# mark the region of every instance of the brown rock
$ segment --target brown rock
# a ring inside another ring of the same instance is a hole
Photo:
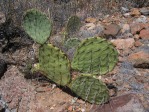
[[[134,8],[132,9],[131,10],[130,15],[133,16],[140,16],[141,14],[139,10],[140,9]]]
[[[135,47],[139,47],[143,44],[138,40],[134,43]]]
[[[149,53],[143,51],[139,51],[139,52],[131,54],[128,56],[128,60],[133,63],[135,67],[144,68],[149,68]]]
[[[131,26],[131,32],[132,34],[136,34],[136,33],[141,31],[143,29],[142,24],[143,23],[138,23],[134,24],[131,24],[130,28]]]
[[[133,35],[140,32],[141,30],[145,28],[149,28],[149,23],[134,23],[130,25],[131,31],[131,32]]]
[[[107,26],[106,25],[104,32],[105,36],[106,35],[116,36],[120,30],[121,29],[119,25],[115,24],[111,24]]]
[[[125,49],[132,48],[134,46],[134,42],[135,42],[133,38],[130,38],[126,39],[119,39],[111,40],[111,42],[115,45],[117,49]]]
[[[139,36],[144,39],[149,39],[149,29],[143,29],[142,31],[141,29]]]
[[[89,111],[92,112],[145,112],[145,110],[140,100],[136,95],[132,94],[127,94],[125,95],[121,95],[123,96],[116,97],[110,100],[109,103],[99,106],[95,106]]]
[[[85,22],[88,23],[94,23],[98,20],[95,18],[89,17],[85,19]]]

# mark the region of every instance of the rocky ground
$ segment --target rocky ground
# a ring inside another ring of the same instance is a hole
[[[36,54],[38,46],[35,43],[28,46],[23,46],[19,49],[15,51],[10,53],[10,51],[2,54],[0,54],[0,58],[7,60],[7,62],[12,62],[8,66],[7,70],[0,80],[0,111],[5,112],[69,112],[149,112],[149,7],[139,8],[135,8],[129,9],[122,7],[122,12],[116,13],[111,14],[113,15],[102,15],[101,13],[99,17],[88,17],[82,21],[82,25],[80,29],[75,36],[81,40],[91,37],[96,36],[101,36],[112,42],[115,46],[119,53],[119,61],[116,66],[114,70],[103,77],[104,82],[111,83],[117,87],[118,91],[117,96],[111,97],[110,101],[106,104],[100,105],[96,105],[87,103],[73,95],[70,91],[65,88],[59,87],[52,83],[46,78],[40,74],[29,75],[28,69],[23,69],[26,68],[25,63],[28,62],[33,62],[34,58],[34,54]],[[49,41],[55,45],[63,49],[62,44],[62,30],[60,33],[53,35]],[[72,58],[74,49],[72,48],[65,51],[70,58]],[[81,13],[76,14],[81,18],[83,18],[83,14]]]

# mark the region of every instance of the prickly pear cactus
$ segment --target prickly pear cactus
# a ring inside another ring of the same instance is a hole
[[[50,35],[51,31],[51,23],[47,16],[41,12],[37,10],[33,9],[29,10],[28,10],[24,16],[23,21],[23,27],[28,34],[32,39],[38,43],[42,44],[46,42]]]
[[[93,37],[95,38],[91,38],[87,39],[81,43],[76,51],[73,59],[71,64],[73,69],[78,70],[85,73],[97,74],[101,75],[105,74],[113,69],[116,64],[118,60],[118,54],[114,47],[111,43],[106,41],[106,40],[99,37]]]
[[[80,97],[86,101],[87,101],[94,104],[101,104],[107,102],[109,99],[109,93],[107,88],[105,84],[101,81],[90,76],[81,76],[77,78],[73,81],[72,82],[70,87],[72,91],[78,95]]]
[[[81,22],[79,18],[80,17],[75,16],[71,16],[68,20],[67,27],[66,25],[66,30],[69,36],[70,35],[74,33],[79,30]]]
[[[55,47],[50,44],[46,44],[42,46],[41,46],[39,50],[39,68],[41,71],[42,72],[50,79],[56,83],[60,85],[63,85],[64,86],[70,82],[70,65],[69,61],[65,55],[65,54],[61,52],[59,48]]]
[[[79,45],[80,41],[78,38],[69,38],[71,39],[67,39],[67,40],[64,44],[65,48],[69,49],[74,48],[75,48]]]

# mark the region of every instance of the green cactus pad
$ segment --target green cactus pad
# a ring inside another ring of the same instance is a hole
[[[74,33],[79,30],[81,22],[79,18],[80,17],[75,16],[71,16],[68,20],[67,27],[66,25],[66,30],[68,34],[69,35]]]
[[[102,104],[108,101],[109,99],[109,92],[105,84],[101,81],[90,76],[81,76],[77,78],[73,81],[72,82],[70,88],[74,93],[86,101],[87,101],[94,104]]]
[[[73,69],[81,71],[81,72],[95,74],[101,75],[105,74],[113,69],[116,64],[118,60],[118,53],[114,47],[111,43],[106,41],[105,39],[98,37],[93,37],[95,38],[91,38],[87,39],[81,43],[75,53],[74,57],[72,61],[72,67]]]
[[[50,35],[51,31],[51,23],[47,16],[41,12],[37,10],[33,9],[29,10],[25,13],[23,20],[23,24],[22,24],[24,29],[33,40],[40,44],[42,44],[46,42]]]
[[[64,45],[67,49],[75,48],[79,45],[80,41],[78,38],[71,38],[67,40]]]
[[[70,65],[69,61],[65,55],[65,54],[61,52],[59,48],[55,47],[50,44],[45,45],[41,46],[39,50],[39,67],[42,72],[44,72],[47,77],[56,83],[60,85],[63,85],[64,86],[70,82]]]

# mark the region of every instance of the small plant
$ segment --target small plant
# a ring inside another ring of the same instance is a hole
[[[109,99],[109,94],[108,89],[105,84],[101,81],[93,77],[94,74],[105,74],[113,69],[117,61],[117,58],[118,54],[111,43],[107,42],[105,39],[94,37],[93,38],[84,40],[80,45],[78,39],[72,38],[66,41],[66,46],[71,47],[75,46],[79,44],[79,47],[78,48],[75,53],[73,61],[70,63],[67,57],[59,48],[55,47],[51,44],[47,44],[45,43],[50,35],[51,29],[51,24],[45,15],[38,11],[34,9],[26,12],[26,13],[23,20],[23,26],[25,30],[30,36],[35,41],[41,45],[39,49],[39,62],[34,70],[37,70],[42,72],[45,76],[59,85],[66,86],[70,88],[77,96],[91,103],[100,104],[107,102]],[[81,72],[89,73],[90,74],[81,75],[74,79],[71,79],[70,71],[72,67],[74,70],[78,70]],[[73,20],[70,19],[70,23],[68,22],[67,32],[71,32],[75,27],[77,29],[79,24],[78,20],[74,20],[77,21],[77,25],[73,27]],[[76,19],[76,16],[71,18]]]

